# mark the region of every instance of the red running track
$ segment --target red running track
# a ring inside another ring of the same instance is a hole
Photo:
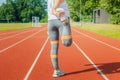
[[[44,27],[26,29],[24,30],[1,32],[0,35],[0,80],[120,80],[120,40],[118,40],[103,36],[97,34],[74,28],[72,28],[73,43],[70,47],[66,47],[62,45],[61,41],[60,40],[59,57],[59,63],[61,67],[65,72],[65,76],[57,78],[53,78],[52,76],[53,72],[53,68],[50,59],[50,43],[47,34],[46,35],[47,30],[46,26],[42,26]]]

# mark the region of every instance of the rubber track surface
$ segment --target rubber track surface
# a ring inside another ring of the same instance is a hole
[[[91,32],[83,31],[85,30],[80,30],[76,28],[72,28],[72,32],[73,42],[71,46],[70,47],[66,47],[62,45],[61,40],[58,42],[60,43],[59,48],[59,64],[61,68],[61,69],[65,71],[65,76],[60,77],[58,78],[54,78],[52,77],[53,71],[53,69],[50,58],[50,42],[48,38],[47,31],[47,25],[46,25],[42,27],[32,28],[22,30],[12,31],[0,32],[0,80],[120,80],[120,40],[118,40],[111,38],[103,36]]]

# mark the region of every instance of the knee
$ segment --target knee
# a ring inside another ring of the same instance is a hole
[[[67,47],[71,45],[72,43],[72,39],[71,35],[67,36],[62,36],[62,41],[63,45],[67,46]]]
[[[71,46],[72,43],[72,39],[68,40],[63,40],[63,42],[62,42],[64,46],[69,47],[67,46]]]

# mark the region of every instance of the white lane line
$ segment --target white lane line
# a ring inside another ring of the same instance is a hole
[[[40,56],[46,45],[48,41],[48,38],[47,38],[42,47],[34,61],[32,65],[28,71],[25,77],[24,76],[24,80],[28,80],[29,77],[37,62]]]
[[[21,32],[19,33],[14,35],[8,36],[4,38],[0,39],[0,41],[11,38],[19,35],[25,33],[30,32],[35,30],[30,30],[28,31]]]
[[[104,79],[105,80],[109,80],[107,76],[98,68],[95,64],[86,54],[73,40],[73,43],[77,48],[85,57],[93,66],[100,74]]]
[[[39,30],[39,31],[23,39],[7,47],[1,50],[0,49],[0,53],[1,53],[17,45],[21,43],[30,38],[34,36],[40,32],[45,30],[44,28],[43,30]]]
[[[0,35],[8,34],[15,33],[23,31],[27,30],[26,29],[24,30],[17,31],[7,32],[1,33]]]
[[[120,48],[118,48],[114,46],[111,45],[99,40],[94,38],[90,36],[80,32],[74,29],[73,28],[74,31],[87,37],[100,43],[110,47],[118,51],[120,51]]]

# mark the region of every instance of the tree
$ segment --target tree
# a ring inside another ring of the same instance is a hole
[[[111,22],[115,24],[120,24],[120,8],[119,3],[120,5],[120,0],[101,0],[100,2],[100,6],[106,10],[111,14]]]
[[[71,18],[75,21],[80,21],[80,11],[82,12],[83,20],[87,17],[90,16],[92,16],[93,12],[93,10],[99,6],[99,1],[101,0],[94,0],[96,1],[92,0],[81,0],[81,2],[80,4],[80,0],[67,0],[71,14]],[[81,10],[79,9],[83,9]],[[81,7],[81,8],[80,8],[80,7]]]
[[[80,21],[80,1],[78,0],[67,0],[70,12],[71,18],[72,19],[75,21]]]
[[[3,4],[0,8],[0,13],[1,11],[0,18],[0,19],[4,19],[10,21],[14,21],[15,18],[14,13],[15,12],[13,7],[10,6],[13,6],[9,4],[7,5],[8,4]]]
[[[82,7],[82,21],[91,21],[92,19],[93,14],[93,10],[97,8],[102,8],[108,11],[111,15],[111,19],[112,23],[116,24],[120,24],[120,8],[119,3],[120,5],[120,0],[81,0],[83,2],[81,3],[80,2],[80,0],[71,0],[67,0],[69,7],[71,15],[71,19],[73,19],[75,21],[79,21],[80,19],[79,20],[80,16],[80,7]],[[81,5],[79,4],[83,4]]]
[[[1,15],[0,13],[0,18],[9,19],[10,21],[23,22],[30,22],[32,18],[32,16],[37,16],[41,18],[39,19],[41,19],[45,18],[47,14],[46,13],[46,9],[45,11],[46,7],[46,1],[44,0],[6,0],[6,3],[1,6],[0,5],[0,10],[2,13]]]

